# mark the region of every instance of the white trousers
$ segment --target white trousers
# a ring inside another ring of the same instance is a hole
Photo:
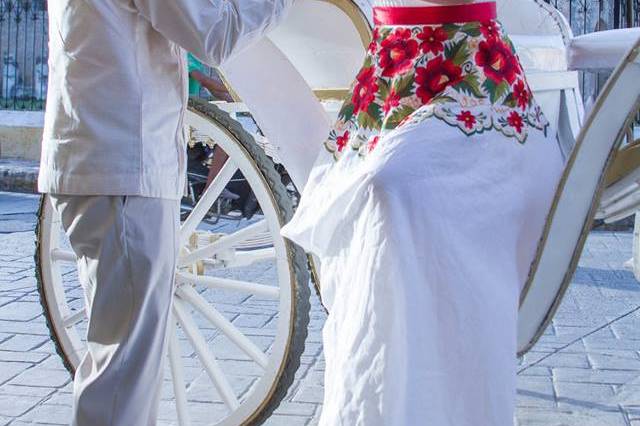
[[[75,375],[72,426],[129,426],[155,425],[160,396],[166,345],[166,334],[172,301],[175,265],[178,251],[179,201],[129,196],[74,196],[52,195],[53,205],[60,214],[65,231],[78,258],[78,278],[85,291],[85,300],[89,321],[87,337],[88,350]]]

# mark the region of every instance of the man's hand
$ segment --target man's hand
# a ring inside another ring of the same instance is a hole
[[[189,77],[194,79],[197,81],[213,95],[216,99],[223,100],[232,103],[233,99],[226,87],[221,83],[199,71],[195,70],[189,73]]]

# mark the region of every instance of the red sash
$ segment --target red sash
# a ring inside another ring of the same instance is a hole
[[[496,2],[483,2],[463,5],[439,6],[417,7],[374,7],[374,21],[376,25],[428,25],[452,23],[460,23],[476,21],[487,21],[496,19]]]

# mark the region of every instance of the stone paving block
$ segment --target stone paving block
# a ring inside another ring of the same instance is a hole
[[[556,408],[556,399],[552,379],[549,377],[518,377],[517,398],[517,407],[545,408]]]
[[[580,383],[587,384],[598,384],[621,385],[629,382],[639,377],[640,372],[636,371],[614,370],[598,370],[574,368],[568,368],[560,367],[552,369],[554,380],[557,382]]]
[[[523,371],[519,373],[519,376],[525,377],[529,376],[548,377],[552,377],[551,368],[547,367],[543,367],[533,366],[534,367],[530,367]]]
[[[258,314],[254,315],[250,314],[240,314],[232,323],[238,327],[252,327],[259,328],[263,326],[269,322],[274,316],[268,315]]]
[[[49,342],[50,339],[45,336],[21,334],[17,334],[0,344],[0,350],[7,351],[15,351],[28,352],[36,349]]]
[[[590,362],[594,369],[623,370],[640,370],[640,358],[637,352],[632,350],[602,350],[598,351],[592,351],[587,354]]]
[[[584,368],[591,368],[587,355],[583,353],[561,352],[553,355],[549,357],[542,361],[536,365],[543,367],[561,367]]]
[[[69,425],[71,421],[71,412],[68,406],[62,405],[44,403],[44,404],[38,406],[21,417],[21,420],[42,423],[57,425]]]
[[[308,418],[313,417],[318,409],[319,405],[313,403],[291,402],[282,402],[278,408],[278,413],[285,415],[303,416]]]
[[[17,385],[39,387],[37,386],[52,387],[61,387],[71,381],[71,379],[68,372],[59,370],[50,370],[34,367],[23,372],[14,378],[10,383]]]
[[[12,362],[10,363],[3,363],[0,369],[0,384],[2,384],[13,378],[32,366],[32,364],[20,362]]]
[[[533,409],[519,409],[516,426],[628,426],[624,415],[621,413],[590,411],[569,412]]]
[[[606,402],[611,401],[614,396],[613,386],[592,384],[588,386],[584,386],[584,384],[574,383],[556,382],[555,387],[557,398],[559,408],[568,411],[590,410],[611,411],[618,412],[619,408],[615,402]]]
[[[49,370],[60,370],[68,372],[63,363],[61,358],[56,355],[47,358],[46,361],[40,362],[38,366],[41,368]]]
[[[0,415],[10,417],[19,417],[40,404],[41,398],[37,396],[11,395],[2,394],[0,392]]]
[[[638,349],[640,346],[639,342],[635,340],[621,339],[614,338],[608,337],[600,337],[596,335],[584,339],[584,344],[588,351],[596,351],[604,349],[631,350]]]
[[[59,392],[59,388],[47,387],[38,387],[15,385],[8,383],[0,386],[0,393],[10,395],[30,397],[39,397],[42,402],[52,395]]]
[[[34,319],[42,314],[42,307],[38,303],[26,302],[16,302],[0,307],[0,320],[21,321],[29,321]]]
[[[318,403],[322,403],[324,395],[324,388],[321,386],[306,386],[302,386],[295,396],[293,400],[297,402]]]
[[[277,414],[279,415],[274,415],[267,420],[264,424],[271,426],[305,426],[309,421],[308,417],[295,416],[281,415]]]

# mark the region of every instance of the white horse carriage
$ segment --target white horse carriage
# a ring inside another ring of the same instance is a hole
[[[280,236],[279,230],[293,214],[295,199],[277,171],[285,168],[298,190],[303,188],[317,153],[359,67],[371,36],[371,7],[362,0],[299,0],[284,25],[253,47],[232,58],[220,71],[237,102],[225,103],[192,102],[186,118],[191,133],[206,144],[219,146],[230,157],[184,219],[180,232],[182,248],[176,275],[175,296],[168,354],[170,371],[160,413],[166,422],[188,425],[196,415],[217,426],[262,423],[277,408],[292,382],[305,346],[310,307],[309,271],[314,271],[313,260]],[[608,190],[599,215],[612,219],[632,214],[638,205],[637,185],[639,157],[632,131],[640,101],[640,34],[632,30],[618,30],[573,38],[569,25],[559,12],[540,0],[500,0],[497,15],[513,39],[539,103],[551,121],[567,159],[567,167],[558,192],[521,303],[519,330],[519,354],[530,350],[550,322],[569,283],[597,211],[603,191]],[[41,299],[53,341],[72,375],[85,350],[86,317],[82,290],[75,276],[75,258],[46,195],[40,209],[36,258]],[[250,220],[212,221],[215,202],[239,172],[254,193],[260,209]],[[576,68],[611,69],[617,67],[585,120]],[[233,117],[249,111],[262,135],[251,135]]]

